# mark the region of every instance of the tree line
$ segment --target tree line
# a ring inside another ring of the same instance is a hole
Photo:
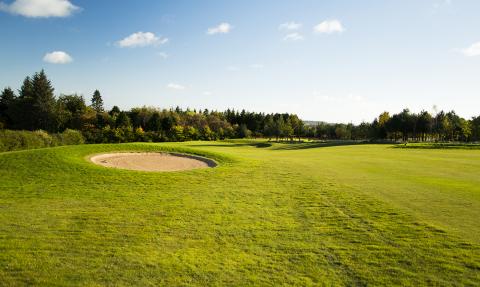
[[[83,96],[75,94],[56,97],[51,83],[43,70],[25,79],[17,93],[7,86],[0,95],[0,129],[35,131],[42,130],[52,133],[60,133],[66,130],[78,130],[88,143],[126,142],[137,141],[155,141],[218,140],[216,139],[263,137],[271,139],[293,141],[297,139],[310,138],[325,140],[364,140],[419,141],[480,141],[480,116],[467,120],[457,115],[454,111],[446,112],[441,111],[433,115],[425,111],[413,113],[406,109],[397,114],[383,113],[371,123],[364,122],[358,125],[325,123],[307,124],[294,114],[282,113],[269,114],[234,110],[216,111],[189,109],[184,110],[180,108],[162,109],[151,107],[137,107],[124,112],[116,106],[106,111],[100,91],[94,91],[87,105]]]

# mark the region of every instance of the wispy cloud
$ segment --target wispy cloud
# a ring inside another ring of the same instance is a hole
[[[291,22],[286,22],[282,24],[279,25],[279,30],[282,31],[292,31],[300,29],[303,26],[301,25],[303,24],[292,21],[289,21]]]
[[[233,28],[234,27],[230,24],[225,22],[218,25],[219,26],[212,27],[207,30],[207,34],[209,35],[222,34],[228,34]]]
[[[250,68],[255,69],[263,69],[265,66],[263,64],[255,63],[256,64],[252,64],[251,63]]]
[[[452,0],[438,0],[433,3],[433,11],[435,12],[439,9],[446,6],[450,6],[452,4]]]
[[[292,33],[290,33],[286,35],[283,39],[285,41],[299,41],[304,40],[303,34],[302,36],[300,33],[296,32]]]
[[[133,48],[134,47],[158,46],[166,43],[170,40],[169,39],[164,37],[159,37],[154,34],[155,33],[149,32],[141,32],[141,31],[132,34],[121,40],[117,42],[117,45],[122,48],[127,47]]]
[[[213,93],[209,91],[204,91],[202,94],[202,95],[207,96],[211,96]]]
[[[480,42],[477,42],[468,47],[464,49],[460,49],[460,52],[464,54],[465,56],[469,57],[480,56]]]
[[[341,33],[345,31],[345,29],[342,24],[339,20],[334,19],[332,20],[327,20],[322,22],[314,27],[314,32],[317,33],[329,34],[336,33]]]
[[[158,52],[157,55],[158,56],[163,59],[167,59],[169,56],[167,53],[163,52]]]
[[[355,94],[348,94],[346,99],[348,100],[346,101],[353,102],[361,102],[365,101],[365,98],[363,96]]]
[[[0,11],[4,11],[12,14],[35,18],[60,17],[67,17],[76,12],[81,10],[81,8],[74,5],[68,0],[14,0],[11,4],[7,4],[3,2],[0,2]]]
[[[318,91],[314,91],[313,94],[315,100],[320,102],[324,102],[342,104],[363,103],[367,101],[363,96],[356,94],[351,93],[345,96],[335,96],[327,95]]]
[[[48,63],[57,64],[65,64],[69,63],[73,61],[73,58],[67,53],[63,51],[54,51],[49,53],[48,54],[47,52],[43,58],[44,61]]]
[[[227,71],[232,72],[236,72],[240,70],[241,69],[237,66],[231,65],[232,66],[228,66],[227,69],[226,67]]]
[[[169,83],[167,86],[168,89],[175,90],[185,90],[186,88],[185,86],[175,83]]]

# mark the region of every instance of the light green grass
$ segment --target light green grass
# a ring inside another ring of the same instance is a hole
[[[387,145],[332,146],[315,144],[266,144],[262,142],[233,141],[154,144],[90,145],[53,148],[0,154],[0,285],[113,285],[190,286],[224,285],[239,286],[264,285],[276,286],[287,285],[309,286],[318,285],[480,285],[480,150],[400,149]],[[170,150],[195,153],[211,157],[220,163],[218,168],[174,173],[153,173],[118,170],[93,165],[85,160],[86,155],[114,150]]]

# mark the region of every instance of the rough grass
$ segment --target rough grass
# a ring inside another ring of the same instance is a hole
[[[296,285],[301,286],[328,285],[480,285],[480,150],[396,149],[387,145],[320,146],[273,144],[239,141],[211,143],[91,145],[63,147],[0,154],[0,285],[146,285],[185,286],[230,285]],[[84,159],[90,154],[118,150],[164,150],[193,153],[210,157],[221,163],[217,168],[171,173],[152,173],[109,169],[91,164]]]

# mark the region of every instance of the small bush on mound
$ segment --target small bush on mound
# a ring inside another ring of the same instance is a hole
[[[59,145],[75,145],[82,144],[85,142],[84,137],[83,137],[81,132],[75,130],[67,129],[62,133],[58,134],[59,140]]]
[[[4,130],[0,130],[0,152],[30,149],[50,147],[62,145],[67,145],[84,144],[84,139],[82,135],[79,131],[66,129],[63,133],[55,134],[49,134],[43,130],[33,131],[22,131]]]
[[[43,147],[47,147],[56,145],[56,139],[46,132],[42,130],[38,130],[33,132],[33,137],[31,138],[37,141],[37,144],[35,144],[34,143],[33,148],[38,144],[38,146]]]

